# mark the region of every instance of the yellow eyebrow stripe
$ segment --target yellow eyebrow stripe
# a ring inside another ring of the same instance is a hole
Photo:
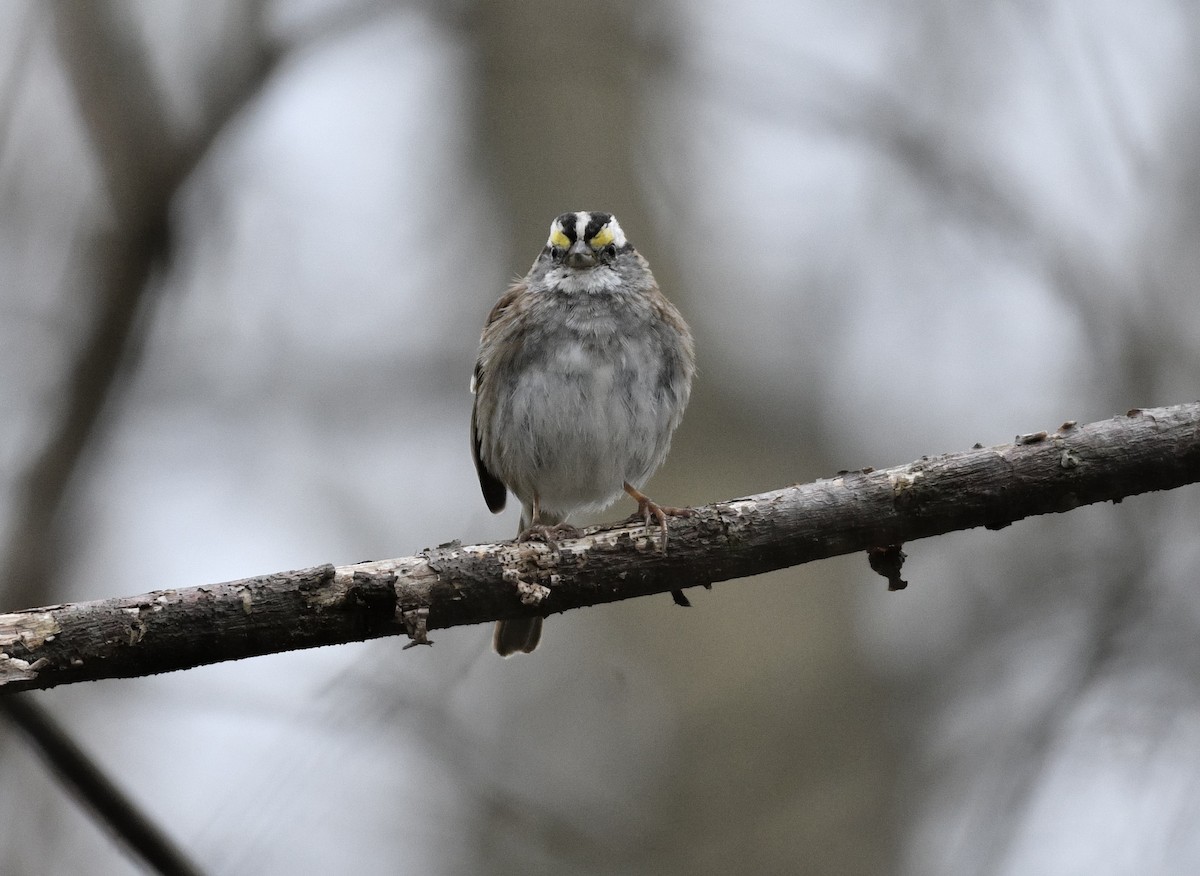
[[[595,248],[601,248],[613,242],[614,236],[610,228],[605,225],[588,243]]]
[[[555,228],[550,235],[550,245],[566,249],[570,247],[570,242],[561,229]]]

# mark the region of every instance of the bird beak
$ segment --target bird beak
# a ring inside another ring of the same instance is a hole
[[[587,268],[594,267],[597,262],[596,256],[586,241],[578,240],[568,249],[566,256],[566,263],[569,267],[576,268]]]

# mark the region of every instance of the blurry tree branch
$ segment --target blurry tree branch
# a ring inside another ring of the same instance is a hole
[[[716,78],[703,69],[688,71],[724,104],[778,124],[790,108],[793,124],[814,125],[874,149],[905,173],[935,206],[973,230],[988,232],[1024,254],[1027,261],[1050,280],[1048,287],[1070,309],[1099,360],[1113,364],[1102,382],[1110,400],[1147,396],[1157,384],[1164,363],[1190,374],[1200,365],[1185,322],[1174,318],[1175,286],[1162,280],[1164,255],[1180,248],[1173,233],[1185,238],[1191,201],[1184,199],[1182,219],[1163,209],[1149,212],[1139,235],[1142,265],[1132,260],[1129,273],[1118,270],[1109,257],[1111,242],[1076,215],[1073,224],[1065,221],[1050,199],[1036,195],[1037,183],[1022,176],[992,151],[994,144],[977,136],[978,118],[964,118],[902,74],[897,80],[879,81],[847,73],[818,58],[783,54],[775,43],[766,43],[730,62]],[[1180,91],[1179,124],[1183,145],[1172,150],[1173,161],[1152,161],[1131,131],[1129,102],[1113,100],[1114,88],[1097,88],[1095,93],[1104,103],[1106,126],[1129,175],[1144,186],[1159,185],[1172,192],[1186,190],[1177,180],[1194,178],[1195,125],[1190,90]],[[1094,50],[1090,53],[1093,73],[1103,82],[1112,79],[1111,61]],[[1090,127],[1081,121],[1067,129],[1087,133]]]
[[[1200,403],[1131,411],[1127,415],[1082,426],[1068,421],[1056,431],[1020,435],[1014,443],[931,457],[885,470],[864,469],[759,495],[705,506],[671,525],[669,551],[663,552],[658,531],[635,522],[591,528],[556,545],[512,542],[467,546],[454,542],[404,558],[273,574],[224,583],[0,614],[0,681],[6,692],[104,678],[138,676],[269,653],[399,634],[425,644],[428,630],[533,614],[547,614],[752,575],[856,551],[872,551],[872,566],[895,581],[899,564],[888,565],[887,547],[894,561],[903,542],[980,526],[997,529],[1021,519],[1200,481],[1200,407]]]
[[[205,77],[207,118],[186,134],[173,120],[165,97],[159,90],[131,8],[124,4],[58,0],[49,6],[60,56],[72,87],[85,132],[93,148],[111,216],[86,255],[90,317],[64,376],[61,413],[18,485],[14,506],[14,527],[0,557],[0,579],[9,598],[40,599],[55,577],[55,525],[66,493],[123,372],[137,356],[144,333],[136,330],[140,319],[145,323],[149,281],[170,257],[170,206],[178,191],[235,112],[259,92],[277,55],[269,51],[259,29],[246,27],[245,16],[258,16],[262,3],[247,4],[238,31],[220,43],[212,66],[224,75]],[[3,709],[8,718],[25,732],[55,770],[144,861],[160,872],[194,872],[184,857],[35,703],[7,700]],[[230,63],[235,51],[250,63]]]
[[[64,783],[90,807],[100,821],[108,826],[157,872],[177,876],[189,876],[200,872],[159,828],[137,808],[76,744],[61,726],[26,697],[11,697],[5,701],[5,711],[17,726],[29,736],[29,740]]]
[[[260,90],[274,56],[264,48],[257,53],[261,63],[244,65],[244,77],[235,83],[222,79],[223,96],[209,101],[219,111],[189,137],[178,132],[149,70],[144,49],[132,36],[140,32],[124,4],[56,0],[51,6],[60,52],[76,95],[80,113],[96,153],[115,220],[97,239],[87,274],[95,288],[92,317],[64,380],[62,415],[20,482],[13,517],[18,523],[4,548],[0,577],[10,598],[32,599],[51,577],[53,526],[64,495],[125,363],[136,357],[138,336],[134,329],[143,310],[148,281],[169,255],[169,209],[173,197],[235,111]]]

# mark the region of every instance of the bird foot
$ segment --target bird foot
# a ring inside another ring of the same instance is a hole
[[[582,536],[582,531],[573,525],[564,522],[551,525],[536,523],[526,529],[518,535],[516,541],[520,543],[531,541],[540,541],[555,549],[559,540],[566,538],[577,538]]]
[[[627,483],[624,490],[639,504],[637,510],[629,519],[630,521],[641,519],[649,530],[651,526],[651,518],[657,520],[661,534],[661,545],[663,554],[667,553],[668,535],[666,517],[691,517],[697,515],[693,509],[659,505]]]

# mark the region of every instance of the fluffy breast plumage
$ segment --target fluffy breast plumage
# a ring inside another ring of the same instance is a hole
[[[661,308],[667,301],[609,291],[602,293],[544,291],[524,299],[519,309],[505,315],[509,322],[490,355],[480,356],[488,371],[476,405],[489,407],[489,427],[479,434],[482,462],[526,504],[536,495],[544,509],[565,514],[605,507],[621,495],[625,481],[639,488],[662,462],[689,396],[692,367],[690,346]]]

